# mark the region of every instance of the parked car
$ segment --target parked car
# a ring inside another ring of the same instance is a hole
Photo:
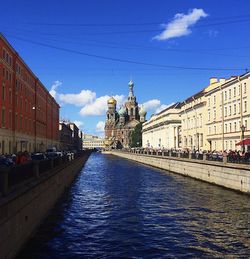
[[[0,156],[0,165],[9,166],[15,165],[14,164],[14,163],[12,159],[11,158],[7,158],[3,156]]]
[[[48,158],[58,157],[59,156],[63,156],[63,152],[59,151],[57,151],[55,147],[51,148],[50,148],[46,150],[46,154]]]
[[[38,161],[47,159],[46,155],[43,153],[34,153],[36,154],[32,154],[31,157],[32,160],[37,160]]]

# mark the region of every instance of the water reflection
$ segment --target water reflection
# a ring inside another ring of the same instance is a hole
[[[215,257],[248,257],[250,253],[250,205],[248,196],[240,194],[185,177],[155,169],[115,157],[98,154],[92,154],[82,171],[70,190],[62,199],[44,222],[35,236],[20,255],[31,258],[137,258]]]

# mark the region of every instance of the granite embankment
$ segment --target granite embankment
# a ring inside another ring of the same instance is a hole
[[[115,151],[106,151],[102,153],[107,154],[111,154],[145,164],[172,172],[187,176],[221,186],[227,188],[231,189],[245,193],[250,194],[250,165],[237,164],[233,163],[227,163],[211,161],[190,159],[191,158],[167,157],[163,156],[128,152],[113,150]]]
[[[87,151],[78,155],[74,160],[70,161],[67,159],[59,158],[48,161],[44,161],[41,163],[33,163],[26,165],[22,168],[16,168],[11,171],[7,171],[0,170],[0,192],[1,190],[0,202],[0,258],[14,258],[23,246],[29,239],[44,218],[62,194],[70,185],[85,163],[91,153]]]

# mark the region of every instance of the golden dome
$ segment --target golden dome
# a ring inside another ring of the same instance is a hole
[[[108,104],[116,104],[118,102],[113,98],[115,97],[112,97],[108,99]]]

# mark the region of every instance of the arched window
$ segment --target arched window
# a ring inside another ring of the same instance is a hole
[[[131,108],[130,111],[130,115],[133,115],[133,108]]]

